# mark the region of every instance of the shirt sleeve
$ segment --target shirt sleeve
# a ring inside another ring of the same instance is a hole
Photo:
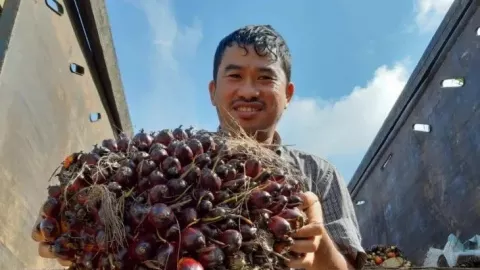
[[[361,269],[365,264],[367,257],[365,252],[361,244],[361,237],[357,220],[353,204],[350,195],[343,178],[334,166],[326,162],[323,165],[324,169],[320,171],[316,183],[312,183],[313,188],[321,199],[324,216],[325,226],[329,235],[336,244],[339,249],[356,269]]]

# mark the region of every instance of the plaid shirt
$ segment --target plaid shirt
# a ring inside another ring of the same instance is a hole
[[[357,269],[363,268],[367,258],[364,250],[361,245],[361,237],[357,220],[351,197],[342,177],[335,167],[327,161],[319,157],[283,146],[276,149],[277,154],[297,167],[305,177],[310,191],[314,192],[319,198],[322,206],[325,226],[330,236],[340,250],[353,265]],[[274,144],[281,145],[281,139],[277,132],[274,139]]]
[[[366,254],[361,244],[361,236],[353,204],[348,190],[343,178],[334,166],[324,159],[298,150],[283,146],[281,138],[277,131],[275,132],[272,144],[281,146],[275,149],[276,153],[301,171],[308,185],[309,190],[316,194],[319,198],[322,206],[325,227],[327,231],[339,250],[356,269],[362,269],[366,262],[367,258]],[[222,131],[220,127],[216,131]]]

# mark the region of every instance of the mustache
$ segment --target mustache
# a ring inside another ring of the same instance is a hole
[[[246,98],[240,98],[236,99],[231,102],[231,106],[232,106],[239,102],[244,103],[253,103],[262,104],[260,105],[264,106],[266,105],[264,101],[261,100],[257,97],[253,97],[248,99]]]

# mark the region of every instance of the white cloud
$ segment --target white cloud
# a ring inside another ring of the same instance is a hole
[[[418,28],[420,32],[427,32],[436,30],[453,2],[453,0],[415,0],[415,15],[416,13],[415,21]]]
[[[392,67],[382,66],[377,69],[372,79],[364,87],[356,86],[350,94],[335,101],[327,101],[319,99],[299,97],[293,100],[289,106],[279,125],[279,131],[282,135],[284,144],[292,144],[298,149],[327,158],[334,156],[355,157],[363,154],[368,148],[403,89],[409,75],[405,62],[396,64]]]
[[[144,0],[140,1],[130,0],[129,2],[141,10],[144,14],[149,26],[150,39],[154,51],[151,58],[151,67],[138,67],[150,73],[151,89],[139,89],[144,98],[140,100],[142,107],[135,113],[145,118],[136,121],[136,126],[150,130],[156,130],[162,128],[173,128],[182,123],[195,125],[196,97],[197,93],[195,84],[188,70],[188,63],[195,61],[195,56],[199,45],[203,37],[202,24],[198,18],[194,18],[191,25],[182,25],[176,18],[172,0]],[[152,118],[157,118],[154,124]]]

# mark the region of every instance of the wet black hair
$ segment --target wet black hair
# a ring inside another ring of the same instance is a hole
[[[217,46],[214,58],[213,73],[214,82],[216,81],[219,67],[224,53],[227,48],[236,45],[244,49],[246,54],[248,54],[247,46],[253,46],[255,53],[260,56],[270,56],[276,61],[279,57],[282,62],[282,67],[286,75],[288,83],[290,82],[291,76],[291,57],[289,49],[283,37],[270,25],[248,25],[234,31],[222,39]]]

